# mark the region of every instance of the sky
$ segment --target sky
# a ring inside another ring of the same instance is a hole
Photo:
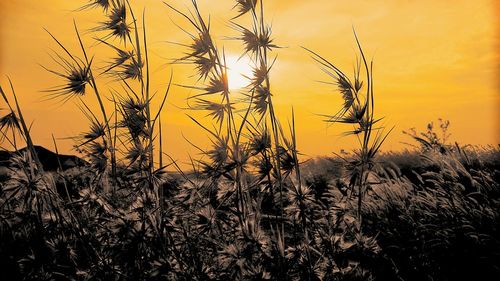
[[[334,87],[319,83],[329,79],[301,46],[316,51],[348,73],[352,73],[356,54],[356,48],[353,32],[355,28],[366,55],[374,60],[375,93],[377,105],[376,114],[384,119],[384,125],[395,128],[383,147],[384,151],[405,149],[410,139],[401,132],[412,127],[423,130],[428,122],[441,118],[450,120],[451,140],[464,144],[484,145],[500,143],[500,84],[499,35],[498,2],[491,0],[466,1],[402,0],[309,0],[264,0],[267,19],[272,26],[274,42],[282,47],[274,52],[278,59],[271,72],[274,100],[279,117],[284,123],[291,118],[292,106],[295,113],[298,148],[306,157],[329,155],[333,152],[354,147],[356,142],[341,133],[349,128],[334,124],[328,127],[319,115],[335,113],[342,105],[339,93]],[[75,153],[72,149],[74,142],[71,138],[86,130],[88,122],[73,101],[64,104],[44,100],[44,90],[59,85],[62,81],[39,66],[56,67],[48,53],[58,47],[43,28],[48,30],[71,50],[78,52],[78,47],[72,23],[74,19],[83,35],[84,42],[99,65],[104,65],[112,53],[107,49],[95,44],[94,33],[89,31],[104,19],[99,11],[74,11],[87,2],[83,0],[15,0],[9,1],[1,0],[0,5],[0,85],[7,87],[7,75],[12,79],[26,118],[32,123],[32,134],[36,143],[53,149],[52,134],[56,138],[59,150],[65,153]],[[152,91],[163,92],[168,83],[169,75],[173,72],[175,84],[194,84],[190,66],[173,65],[168,62],[183,55],[183,47],[168,42],[189,43],[189,37],[175,25],[189,26],[159,0],[131,1],[138,15],[144,8],[148,30],[148,39],[152,64]],[[206,133],[186,116],[186,98],[194,93],[180,87],[173,87],[162,115],[164,149],[176,159],[184,161],[189,156],[197,153],[185,139],[189,139],[201,147],[207,144]],[[241,44],[229,39],[237,34],[227,23],[236,13],[233,0],[199,0],[201,11],[212,20],[212,33],[229,56],[238,57],[241,53]],[[190,0],[166,0],[180,9],[187,9]],[[94,97],[88,96],[83,99],[92,108],[98,108]]]

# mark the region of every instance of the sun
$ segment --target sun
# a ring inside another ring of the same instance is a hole
[[[253,71],[251,62],[247,56],[240,57],[235,55],[227,55],[225,59],[226,60],[227,70],[229,89],[232,90],[238,90],[243,88],[249,85],[251,81],[247,78],[252,76]]]

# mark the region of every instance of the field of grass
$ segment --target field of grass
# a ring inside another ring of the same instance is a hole
[[[45,68],[61,79],[61,85],[46,90],[46,98],[63,102],[76,101],[89,122],[89,130],[75,137],[75,148],[81,158],[55,154],[37,146],[30,133],[29,116],[23,115],[14,86],[0,87],[3,102],[0,120],[2,157],[0,181],[0,264],[6,280],[431,280],[496,280],[500,273],[500,146],[478,147],[448,143],[448,121],[439,120],[437,128],[431,123],[425,132],[408,130],[409,151],[382,154],[380,149],[392,129],[383,127],[382,118],[376,112],[371,61],[367,61],[360,42],[354,32],[358,54],[354,72],[350,76],[315,51],[304,48],[324,72],[328,83],[339,92],[344,102],[328,116],[321,116],[326,122],[346,127],[346,137],[358,142],[360,147],[331,158],[303,159],[298,151],[293,110],[288,124],[278,119],[273,106],[273,92],[271,75],[276,49],[270,25],[266,23],[263,0],[236,0],[236,15],[230,22],[243,46],[242,55],[249,57],[253,70],[243,99],[235,98],[229,86],[225,54],[211,34],[210,23],[193,0],[190,8],[180,9],[169,0],[165,5],[192,27],[185,31],[191,43],[185,44],[186,53],[173,63],[193,64],[193,75],[200,79],[197,85],[174,85],[171,78],[163,93],[152,93],[145,16],[134,13],[134,1],[95,0],[82,9],[101,9],[103,18],[93,31],[95,43],[102,44],[117,52],[105,69],[97,68],[88,52],[89,41],[74,23],[76,53],[49,34],[59,48],[52,56],[59,69]],[[189,98],[187,111],[204,111],[209,124],[191,116],[192,121],[211,137],[212,148],[197,148],[204,155],[199,159],[191,159],[191,169],[184,169],[165,152],[160,116],[169,95],[175,94],[175,87],[191,88],[197,93]],[[111,94],[105,94],[100,82],[103,77],[114,78]],[[100,108],[90,109],[79,97],[94,96]],[[250,26],[242,25],[244,17]]]

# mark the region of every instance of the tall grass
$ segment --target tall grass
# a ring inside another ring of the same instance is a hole
[[[12,83],[11,88],[14,101],[0,88],[7,112],[0,120],[1,140],[16,151],[10,159],[8,179],[0,185],[0,264],[7,266],[2,273],[14,280],[455,280],[465,276],[485,280],[497,273],[499,200],[497,148],[479,150],[446,144],[448,123],[442,124],[443,138],[438,137],[431,126],[422,134],[415,131],[408,133],[421,145],[421,150],[401,157],[398,165],[385,163],[398,157],[378,154],[390,130],[384,130],[376,114],[372,63],[367,61],[355,33],[360,56],[352,79],[318,53],[308,50],[340,91],[344,102],[337,114],[324,116],[328,122],[349,124],[353,129],[347,133],[359,141],[360,146],[350,154],[337,156],[344,162],[332,165],[326,160],[307,165],[300,162],[294,110],[286,122],[279,119],[272,98],[279,94],[273,87],[272,72],[279,46],[274,40],[262,0],[237,0],[229,24],[236,35],[228,36],[242,43],[241,55],[249,57],[253,70],[248,85],[238,93],[229,88],[225,49],[214,38],[209,19],[194,0],[188,8],[179,9],[172,1],[165,2],[165,14],[181,18],[191,27],[184,29],[189,42],[175,42],[185,47],[185,54],[172,63],[191,64],[198,84],[173,83],[172,75],[161,95],[152,95],[155,84],[150,75],[146,12],[137,17],[133,2],[120,0],[89,1],[77,11],[97,9],[104,18],[90,32],[94,43],[113,51],[116,56],[104,59],[108,64],[101,68],[95,66],[91,45],[74,22],[75,36],[73,44],[64,43],[49,33],[60,50],[52,53],[56,68],[45,68],[61,79],[60,85],[47,89],[46,98],[64,103],[74,101],[89,122],[89,130],[75,137],[76,148],[87,160],[84,165],[64,170],[60,162],[58,171],[44,171]],[[204,148],[187,139],[201,154],[200,159],[191,159],[192,171],[183,170],[162,145],[163,131],[160,117],[168,96],[175,86],[193,89],[196,93],[188,98],[189,110],[207,112],[205,121],[188,112],[190,119],[210,136],[212,147]],[[97,115],[86,103],[92,97],[99,105]],[[166,166],[176,167],[177,174],[165,173]],[[24,142],[28,149],[17,149]]]
[[[343,105],[339,111],[333,115],[325,115],[326,119],[325,121],[331,123],[342,123],[351,125],[353,129],[346,132],[346,135],[352,135],[356,137],[360,148],[354,151],[355,157],[346,161],[350,169],[350,174],[349,186],[353,189],[357,188],[357,205],[358,219],[360,226],[362,221],[362,204],[364,195],[370,187],[369,180],[375,165],[375,158],[380,148],[392,129],[385,133],[383,126],[379,125],[382,118],[375,117],[375,103],[373,73],[373,61],[368,63],[356,33],[354,33],[360,57],[357,61],[355,70],[352,80],[336,66],[317,53],[308,49],[305,49],[312,54],[314,60],[320,64],[321,68],[333,81],[328,83],[336,86],[341,94],[344,101]],[[365,82],[360,77],[362,70],[365,74]]]
[[[50,35],[60,47],[62,53],[55,52],[53,58],[62,70],[46,69],[64,79],[63,85],[49,89],[47,99],[59,99],[64,103],[70,100],[77,99],[81,109],[90,122],[90,130],[82,134],[77,148],[88,156],[91,163],[98,171],[97,180],[106,180],[109,173],[112,181],[109,186],[114,190],[123,186],[117,169],[126,168],[128,174],[134,177],[140,188],[149,189],[158,195],[158,175],[165,167],[155,165],[154,149],[159,118],[169,92],[171,79],[163,95],[159,97],[159,107],[156,113],[152,112],[151,105],[152,101],[147,42],[147,32],[144,14],[141,28],[129,1],[97,1],[84,6],[84,9],[102,7],[103,15],[106,19],[97,27],[91,30],[94,34],[95,41],[110,48],[116,53],[116,57],[110,59],[109,65],[103,69],[95,69],[93,65],[94,58],[88,55],[89,50],[85,45],[75,24],[75,31],[83,58],[79,58],[61,43],[54,35]],[[86,105],[83,99],[90,90],[95,95],[102,116],[98,117]],[[107,75],[116,83],[111,89],[111,96],[104,96],[98,84],[99,79],[104,81]],[[114,112],[110,115],[106,108],[114,107]],[[160,198],[156,198],[158,206]],[[112,104],[106,105],[107,100]]]

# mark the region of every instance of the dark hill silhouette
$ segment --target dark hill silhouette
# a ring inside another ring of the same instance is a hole
[[[63,171],[71,168],[85,165],[86,161],[78,157],[79,156],[58,154],[47,149],[41,146],[34,145],[35,150],[45,171],[55,171],[58,169],[60,164]],[[17,151],[12,151],[0,150],[0,166],[9,166],[9,162],[11,158],[17,153],[26,151],[28,149],[25,147]]]

